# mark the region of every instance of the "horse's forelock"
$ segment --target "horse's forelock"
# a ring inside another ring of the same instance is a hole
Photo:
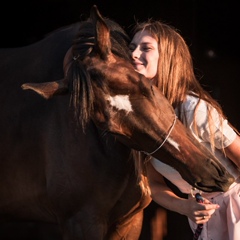
[[[83,65],[82,66],[82,61],[88,56],[89,56],[94,49],[95,39],[95,26],[90,18],[86,21],[81,22],[78,33],[73,43],[72,48],[72,55],[75,60],[73,60],[72,65],[68,72],[68,80],[72,88],[71,99],[71,103],[70,103],[73,108],[76,117],[78,121],[81,125],[84,128],[90,117],[93,106],[93,97],[94,99],[91,80],[89,74]],[[105,22],[110,30],[111,45],[111,49],[112,53],[120,57],[130,61],[130,52],[128,47],[129,41],[129,37],[121,26],[115,22],[109,19],[105,18]],[[102,87],[104,87],[106,83],[102,82]],[[101,81],[105,80],[101,77]]]
[[[78,59],[74,61],[73,61],[70,68],[69,69],[68,73],[68,77],[71,93],[70,105],[73,109],[74,113],[74,115],[77,121],[83,129],[84,130],[86,125],[90,118],[91,113],[93,109],[93,104],[94,94],[93,92],[91,80],[88,72]]]

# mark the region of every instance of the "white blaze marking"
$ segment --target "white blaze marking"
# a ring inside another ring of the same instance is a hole
[[[119,110],[123,110],[127,111],[128,114],[130,112],[133,111],[132,108],[131,101],[130,103],[129,96],[127,95],[117,95],[115,96],[108,96],[108,99],[112,107],[116,107]]]
[[[179,144],[169,137],[167,140],[167,141],[179,151],[180,151],[179,146]]]

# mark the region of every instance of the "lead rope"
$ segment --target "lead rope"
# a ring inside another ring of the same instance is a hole
[[[140,151],[143,153],[147,155],[151,155],[158,151],[164,144],[166,142],[170,135],[175,125],[177,118],[176,114],[172,125],[171,126],[171,127],[166,137],[159,147],[156,148],[158,149],[156,149],[150,153],[144,152],[146,151]]]
[[[203,228],[203,224],[198,224],[193,237],[193,240],[198,240],[198,239],[201,234]],[[200,203],[203,203],[204,201],[204,200],[200,193],[196,193],[195,196],[196,201]]]

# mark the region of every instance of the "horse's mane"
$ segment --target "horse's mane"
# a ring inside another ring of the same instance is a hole
[[[89,75],[82,63],[82,60],[87,56],[91,54],[94,49],[95,33],[95,26],[90,19],[89,19],[80,23],[79,31],[74,41],[72,46],[73,60],[69,68],[68,73],[68,82],[70,85],[71,93],[71,97],[70,106],[72,106],[77,120],[80,125],[84,129],[87,122],[89,121],[91,113],[93,109],[94,94],[92,88],[92,80]],[[105,18],[104,19],[110,31],[111,47],[112,53],[128,61],[131,59],[131,55],[128,46],[130,40],[129,37],[121,26],[115,22],[109,19]],[[99,77],[101,80],[101,86],[104,90],[105,86],[104,79]],[[96,77],[95,81],[99,79]]]

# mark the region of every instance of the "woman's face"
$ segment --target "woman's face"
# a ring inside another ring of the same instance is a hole
[[[142,74],[146,77],[150,79],[152,79],[157,74],[158,60],[159,58],[158,43],[155,38],[152,37],[147,30],[143,30],[145,31],[140,31],[135,34],[129,46],[130,49],[132,53],[133,63],[136,70],[138,72]]]

